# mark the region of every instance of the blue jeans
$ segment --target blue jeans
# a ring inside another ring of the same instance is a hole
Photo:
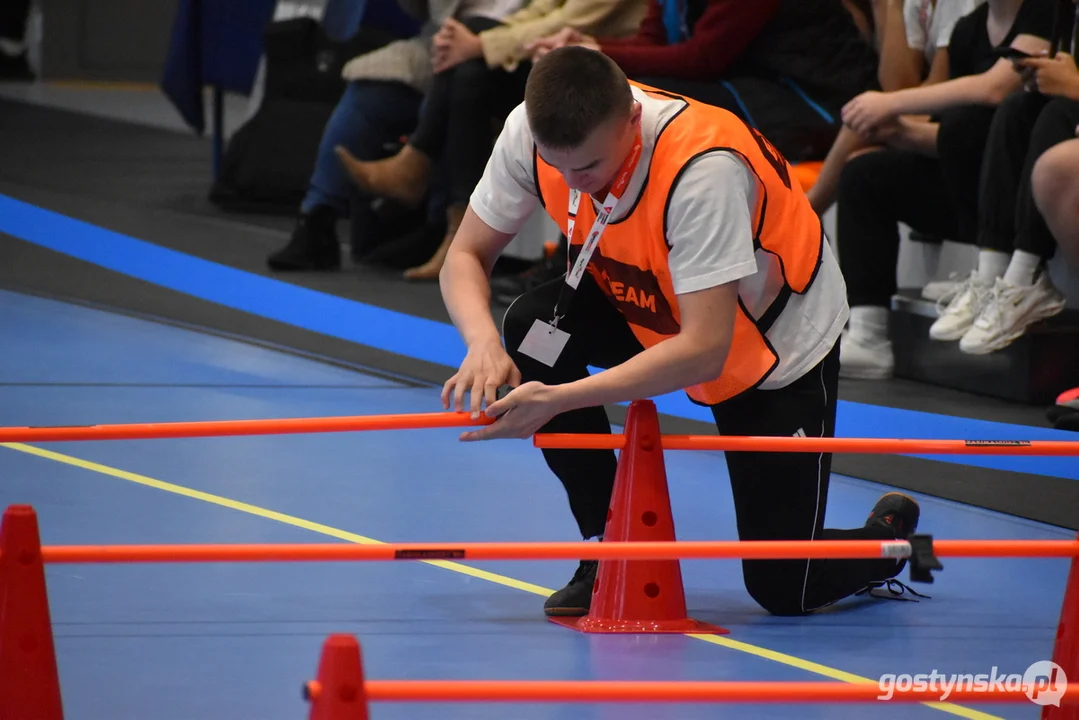
[[[391,155],[399,145],[401,137],[411,132],[415,126],[423,97],[419,92],[403,84],[394,82],[359,81],[349,83],[324,130],[315,165],[306,195],[301,205],[301,212],[307,213],[319,205],[328,206],[342,215],[348,215],[352,182],[335,155],[334,148],[339,145],[346,147],[357,159],[364,161],[377,160]]]

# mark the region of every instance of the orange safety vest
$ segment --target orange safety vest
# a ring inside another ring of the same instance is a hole
[[[623,197],[622,203],[637,201],[626,218],[609,223],[587,269],[624,317],[645,349],[679,333],[679,312],[669,267],[665,225],[667,205],[673,186],[687,164],[706,151],[723,150],[738,154],[752,169],[760,183],[753,225],[756,229],[753,245],[777,257],[786,284],[764,318],[753,318],[739,301],[731,346],[720,377],[685,389],[691,400],[711,406],[760,385],[781,362],[764,333],[792,293],[804,294],[816,275],[822,256],[824,237],[821,224],[784,158],[762,135],[729,111],[632,82],[652,97],[684,101],[687,105],[661,129],[651,156],[648,177],[639,198]],[[546,212],[565,231],[569,207],[569,188],[559,171],[546,163],[533,149],[537,189]],[[570,238],[569,261],[572,265],[596,216],[592,201],[582,201],[577,212],[574,237]]]

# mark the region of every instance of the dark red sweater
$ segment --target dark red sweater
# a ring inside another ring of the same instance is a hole
[[[617,63],[629,77],[657,76],[690,80],[717,80],[755,38],[777,10],[780,0],[707,0],[707,5],[693,26],[686,41],[668,46],[660,0],[649,0],[649,9],[635,37],[624,39],[598,39],[602,51]]]

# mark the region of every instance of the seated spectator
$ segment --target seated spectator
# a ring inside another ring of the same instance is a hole
[[[931,85],[948,79],[947,46],[956,21],[976,8],[983,0],[886,0],[879,35],[881,39],[881,55],[877,78],[882,91],[889,92],[910,87]],[[853,154],[879,148],[847,127],[843,127],[824,162],[816,182],[806,194],[817,213],[822,215],[833,203],[843,165]]]
[[[839,132],[839,110],[852,96],[874,85],[877,57],[871,45],[866,42],[842,0],[752,0],[687,0],[683,6],[673,0],[658,0],[652,3],[637,35],[627,39],[592,37],[568,30],[534,44],[537,53],[574,43],[605,52],[632,80],[730,110],[760,131],[791,163],[824,158]]]
[[[1051,233],[1070,261],[1072,268],[1079,273],[1079,124],[1075,129],[1077,137],[1054,146],[1039,157],[1034,165],[1032,175],[1032,193],[1037,209],[1044,218]]]
[[[434,67],[436,75],[418,124],[404,148],[391,158],[365,162],[357,160],[346,148],[339,148],[339,155],[357,186],[366,193],[387,197],[414,205],[424,197],[435,161],[443,160],[448,176],[447,230],[441,246],[425,264],[405,271],[406,279],[435,280],[473,192],[485,169],[498,125],[523,98],[525,83],[531,64],[525,44],[564,27],[619,36],[634,33],[645,11],[644,0],[535,0],[526,7],[498,22],[481,19],[466,24],[449,18],[434,40]]]
[[[1027,76],[1027,91],[1018,91],[1007,98],[996,111],[987,142],[981,178],[977,242],[979,249],[978,269],[973,272],[930,329],[930,337],[944,341],[958,340],[960,350],[970,354],[984,354],[1002,349],[1021,336],[1029,326],[1063,311],[1066,305],[1065,297],[1052,284],[1046,266],[1056,251],[1056,243],[1032,196],[1031,183],[1034,162],[1050,148],[1074,137],[1074,129],[1079,120],[1079,71],[1071,54],[1057,51],[1052,59],[1045,57],[1016,61]],[[1059,20],[1070,31],[1062,40],[1065,47],[1075,46],[1072,12]]]
[[[999,56],[997,48],[1012,47],[1034,54],[1048,49],[1053,22],[1053,0],[989,0],[956,23],[948,45],[949,80],[934,85],[904,89],[890,93],[868,92],[852,100],[843,110],[843,121],[858,133],[888,145],[886,149],[853,157],[843,169],[838,190],[837,242],[851,309],[849,328],[841,344],[841,374],[848,378],[882,378],[891,376],[895,362],[888,330],[890,300],[895,293],[900,221],[923,233],[974,243],[977,231],[978,193],[983,152],[996,105],[1022,86],[1023,79],[1012,62]],[[910,117],[929,114],[929,120]]]
[[[495,23],[520,7],[521,0],[426,0],[426,22],[418,37],[397,41],[350,60],[341,73],[349,83],[324,131],[308,191],[301,205],[296,227],[288,244],[268,257],[268,265],[275,270],[327,270],[341,267],[340,249],[335,229],[337,219],[349,214],[352,184],[334,151],[343,146],[355,157],[367,160],[383,158],[388,154],[387,147],[396,147],[400,138],[415,128],[424,94],[430,89],[434,77],[431,40],[450,18],[463,22]],[[407,1],[399,0],[404,8]]]

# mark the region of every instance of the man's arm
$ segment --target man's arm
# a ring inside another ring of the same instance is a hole
[[[489,405],[495,401],[497,389],[504,384],[517,385],[521,376],[505,351],[491,313],[489,279],[495,260],[539,205],[532,173],[532,143],[523,104],[510,113],[499,136],[483,176],[474,190],[464,217],[455,235],[440,273],[440,285],[445,306],[469,350],[458,371],[445,383],[442,394],[443,407],[449,408],[452,395],[454,409],[464,411],[464,394],[470,392],[470,410],[477,417],[485,402]]]
[[[731,343],[737,306],[738,282],[733,282],[677,297],[681,320],[679,334],[638,354],[620,365],[575,382],[554,387],[557,406],[563,411],[657,396],[713,380],[721,374]]]
[[[449,249],[440,274],[440,285],[443,299],[452,321],[468,347],[484,342],[500,342],[500,333],[495,325],[490,309],[490,277],[495,261],[515,235],[499,232],[480,219],[469,205]]]

